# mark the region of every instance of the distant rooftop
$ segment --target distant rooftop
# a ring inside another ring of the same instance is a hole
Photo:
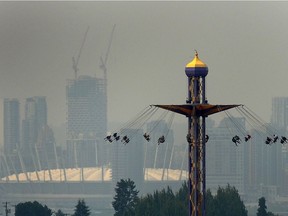
[[[102,181],[102,172],[103,174],[103,181],[112,181],[112,172],[111,168],[106,168],[96,167],[92,167],[90,168],[82,168],[84,169],[79,168],[59,169],[44,170],[24,173],[21,173],[17,175],[15,174],[1,178],[0,182],[60,182],[77,182],[82,181],[93,182]],[[170,169],[158,169],[146,168],[144,178],[145,176],[145,181],[154,181],[169,180],[171,181],[186,180],[188,177],[187,171],[176,170]]]

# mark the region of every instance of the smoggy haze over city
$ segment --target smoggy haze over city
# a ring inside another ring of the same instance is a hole
[[[244,104],[253,110],[265,120],[269,122],[271,111],[271,99],[275,96],[287,96],[288,60],[288,30],[287,26],[288,14],[288,2],[150,2],[36,2],[18,2],[0,2],[0,98],[12,97],[21,99],[21,110],[24,111],[24,99],[33,96],[46,96],[48,107],[48,124],[59,125],[66,121],[66,105],[65,90],[66,80],[75,76],[72,67],[72,57],[77,56],[86,30],[89,25],[89,30],[78,65],[80,75],[104,76],[99,68],[101,55],[105,55],[113,25],[116,25],[107,65],[108,71],[108,121],[113,122],[125,122],[149,104],[172,104],[185,103],[187,80],[184,71],[185,66],[194,56],[194,48],[198,51],[200,59],[208,65],[209,69],[207,80],[207,96],[210,103],[235,104]]]

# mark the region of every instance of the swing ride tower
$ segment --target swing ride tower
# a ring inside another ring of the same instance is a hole
[[[208,73],[208,66],[200,60],[196,50],[194,59],[186,65],[185,72],[188,78],[188,96],[185,104],[181,105],[156,105],[154,106],[184,115],[188,118],[188,132],[187,136],[188,148],[189,191],[189,216],[205,216],[205,208],[206,174],[206,143],[209,138],[206,134],[205,129],[205,118],[212,114],[220,112],[240,105],[212,105],[207,102],[205,91],[205,79]]]

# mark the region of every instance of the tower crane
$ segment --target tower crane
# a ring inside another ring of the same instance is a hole
[[[107,50],[105,55],[104,60],[102,56],[100,58],[100,66],[99,66],[101,70],[102,68],[104,76],[104,81],[107,82],[107,69],[106,65],[108,58],[109,53],[112,42],[114,31],[116,26],[114,23],[113,27],[110,37]],[[106,82],[105,84],[107,84]]]
[[[89,26],[88,26],[84,36],[84,38],[81,45],[77,58],[76,60],[74,56],[72,58],[73,63],[72,67],[74,71],[75,75],[75,79],[77,79],[77,73],[79,70],[78,65],[81,54],[84,44],[86,40],[87,35],[89,30]]]
[[[106,66],[107,62],[110,49],[112,42],[112,40],[114,32],[116,26],[114,23],[112,30],[109,41],[107,50],[105,56],[104,60],[101,54],[100,59],[100,64],[99,66],[102,71],[103,69],[104,80],[103,78],[104,82],[104,93],[106,108],[107,110],[107,68]],[[107,112],[106,114],[106,119],[107,117]]]

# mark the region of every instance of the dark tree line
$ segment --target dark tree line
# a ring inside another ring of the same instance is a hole
[[[127,180],[121,180],[119,184],[116,185],[116,194],[112,204],[115,211],[115,216],[179,216],[188,215],[188,200],[189,192],[187,182],[183,183],[181,188],[175,194],[169,186],[168,188],[160,191],[156,191],[152,194],[148,194],[140,198],[137,197],[138,192],[135,188],[134,182],[129,179]],[[247,216],[247,211],[243,201],[242,201],[236,188],[228,185],[224,188],[219,187],[216,195],[212,195],[211,191],[208,190],[206,194],[206,216]],[[130,193],[134,195],[126,195]],[[129,205],[129,212],[127,209]]]
[[[45,205],[44,206],[38,202],[36,201],[32,202],[30,202],[20,203],[15,206],[15,216],[40,216],[38,215],[45,216],[51,216],[52,214],[52,210],[50,209]]]
[[[219,187],[215,196],[213,196],[210,190],[207,191],[206,196],[206,204],[207,210],[206,215],[209,216],[245,216],[249,215],[244,204],[240,197],[240,196],[236,188],[229,185],[228,184],[225,188]]]
[[[188,215],[188,211],[187,210],[188,206],[185,204],[188,204],[188,196],[179,192],[178,191],[175,195],[173,192],[171,188],[167,186],[167,189],[162,189],[160,192],[156,191],[152,194],[148,194],[147,196],[140,198],[139,202],[136,206],[135,211],[135,216],[171,216],[184,215]]]
[[[15,216],[52,216],[54,212],[45,205],[44,206],[38,202],[36,201],[32,202],[28,202],[20,203],[15,206]],[[90,216],[90,210],[83,199],[80,199],[75,207],[74,214],[71,216]],[[61,210],[57,210],[59,211],[55,212],[55,216],[63,216],[68,214],[64,214]]]
[[[135,184],[131,179],[126,180],[122,180],[117,183],[115,190],[116,194],[112,203],[115,211],[115,216],[179,216],[188,215],[189,191],[187,182],[183,183],[180,189],[175,194],[170,187],[157,191],[151,194],[148,194],[139,198],[138,195],[139,191],[136,190]],[[228,185],[225,188],[219,187],[216,194],[214,196],[209,189],[206,194],[206,216],[247,216],[247,211],[243,201],[242,201],[236,188]],[[35,201],[31,202],[20,203],[15,206],[15,216],[51,216],[53,215],[58,216],[62,216],[66,215],[60,210],[59,210],[53,214],[52,210],[46,206]],[[90,210],[83,199],[79,199],[75,207],[73,216],[90,216]],[[267,212],[266,200],[262,196],[258,201],[257,216],[276,216],[271,212]]]

